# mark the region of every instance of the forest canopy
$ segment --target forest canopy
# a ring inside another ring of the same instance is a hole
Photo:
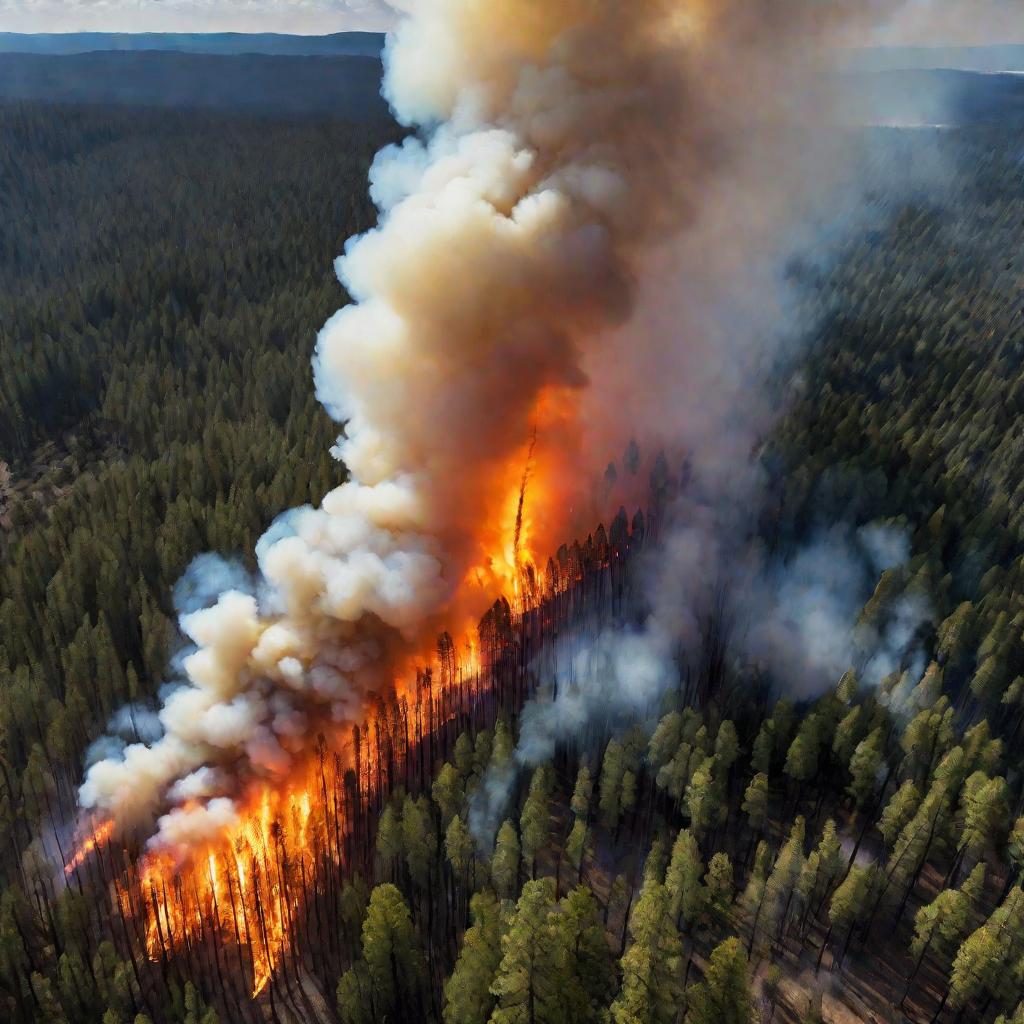
[[[528,769],[512,770],[526,680],[516,661],[530,623],[500,601],[480,625],[489,694],[460,685],[442,727],[396,703],[375,764],[333,780],[335,821],[318,823],[313,845],[347,852],[317,892],[277,978],[253,1005],[244,989],[254,965],[229,962],[219,924],[195,943],[151,957],[121,903],[101,891],[104,857],[66,888],[40,854],[39,836],[62,843],[89,748],[118,707],[153,699],[178,646],[173,587],[196,554],[212,550],[250,561],[256,539],[282,509],[319,500],[346,472],[330,453],[337,429],[313,397],[309,361],[316,329],[346,298],[331,269],[345,239],[375,222],[365,180],[373,152],[399,135],[392,125],[9,103],[0,112],[0,554],[0,1004],[12,1021],[209,1024],[219,1019],[470,1024],[870,1020],[900,1005],[913,1021],[967,1019],[1019,1024],[1024,976],[1024,798],[1019,768],[1024,741],[1024,331],[1020,138],[998,126],[939,133],[872,132],[865,175],[872,215],[847,233],[830,261],[794,261],[788,272],[809,337],[785,415],[757,454],[771,487],[758,527],[766,546],[792,551],[824,523],[897,523],[909,538],[910,560],[882,576],[860,620],[882,620],[905,594],[928,601],[920,678],[901,668],[873,687],[851,670],[808,700],[721,657],[701,680],[680,680],[652,722],[595,724]],[[628,564],[647,542],[644,517],[622,516],[551,555],[543,613],[565,623],[598,594],[628,592]],[[492,777],[513,778],[490,849],[473,832],[474,795]],[[314,883],[282,860],[262,869],[301,892]],[[637,473],[638,452],[610,453],[615,474]],[[940,167],[924,191],[909,167]],[[332,837],[342,801],[359,810]]]

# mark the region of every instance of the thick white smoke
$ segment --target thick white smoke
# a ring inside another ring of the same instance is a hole
[[[673,141],[683,90],[676,71],[681,42],[662,3],[641,3],[625,11],[588,3],[479,5],[453,0],[421,3],[389,42],[387,94],[401,120],[426,126],[426,134],[380,154],[372,173],[372,193],[382,212],[380,228],[350,243],[336,269],[355,301],[332,318],[318,338],[315,372],[318,395],[346,431],[336,450],[352,478],[325,498],[321,507],[296,510],[275,525],[259,547],[260,585],[224,591],[215,605],[182,614],[181,626],[196,648],[181,661],[185,677],[159,710],[164,736],[91,764],[80,793],[82,805],[132,825],[164,810],[154,842],[173,846],[224,826],[249,781],[286,776],[323,724],[359,719],[367,691],[385,688],[395,657],[429,632],[472,566],[487,563],[489,536],[480,526],[498,519],[507,491],[509,465],[536,423],[541,397],[582,387],[581,346],[627,310],[630,252],[655,230],[658,194],[667,190],[681,147]],[[222,565],[198,565],[193,576],[224,575]],[[182,591],[204,595],[194,581]]]
[[[369,693],[390,687],[394,668],[452,615],[482,610],[499,581],[487,577],[504,509],[521,476],[523,450],[537,432],[539,544],[561,538],[592,454],[641,427],[673,432],[680,424],[717,454],[707,463],[725,470],[745,433],[715,434],[715,421],[741,395],[753,360],[749,344],[702,359],[729,319],[710,302],[666,333],[650,331],[673,280],[679,294],[721,295],[742,276],[786,216],[816,165],[793,160],[794,126],[821,110],[806,88],[835,29],[871,15],[881,4],[811,0],[507,0],[420,0],[387,43],[386,93],[399,119],[421,132],[380,154],[372,170],[371,191],[381,211],[380,227],[348,244],[336,270],[355,302],[335,315],[320,333],[314,362],[317,394],[345,430],[336,451],[351,476],[316,508],[293,510],[275,524],[258,547],[259,580],[234,577],[210,608],[205,583],[191,581],[180,626],[195,646],[181,661],[183,676],[160,708],[161,738],[131,744],[88,767],[80,803],[128,827],[156,825],[151,842],[178,850],[230,826],[251,783],[285,781],[321,731],[360,718]],[[670,385],[671,376],[690,367],[703,399],[688,411]],[[643,338],[622,329],[641,301]],[[652,275],[642,290],[636,283],[655,265],[670,276]],[[619,392],[619,405],[599,401]]]
[[[924,595],[900,593],[879,622],[859,622],[863,608],[885,570],[906,568],[910,560],[910,540],[907,531],[874,522],[855,531],[845,524],[821,530],[784,562],[772,561],[754,577],[741,580],[735,600],[735,614],[741,621],[736,642],[743,655],[770,671],[775,679],[784,681],[788,692],[798,697],[812,697],[835,683],[847,669],[854,669],[863,683],[874,686],[895,670],[911,666],[919,678],[925,667],[918,654],[918,630],[931,619],[932,611]]]

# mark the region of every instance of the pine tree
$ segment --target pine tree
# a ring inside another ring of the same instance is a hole
[[[566,990],[566,970],[558,955],[558,945],[552,918],[555,906],[553,881],[548,879],[526,881],[507,931],[501,941],[502,957],[490,991],[498,1000],[490,1018],[491,1024],[531,1024],[543,1022],[557,1022],[563,1019],[563,1001]]]
[[[1018,886],[1024,886],[1024,816],[1017,819],[1009,833],[1006,852],[1009,863],[1009,877],[1011,881],[1015,879]]]
[[[635,808],[637,795],[637,775],[632,769],[627,768],[623,773],[620,792],[620,814],[624,817],[631,813]]]
[[[653,880],[646,883],[633,909],[629,925],[632,941],[621,961],[622,981],[620,990],[610,1009],[610,1015],[614,1024],[674,1024],[681,992],[681,942],[674,921],[667,890],[663,884]]]
[[[822,740],[822,722],[818,713],[811,713],[802,722],[797,734],[789,748],[784,767],[785,774],[798,783],[805,784],[817,774]]]
[[[493,770],[500,773],[506,772],[511,768],[515,744],[514,739],[506,723],[500,720],[495,726],[489,762],[489,767]]]
[[[775,741],[773,725],[772,721],[766,721],[762,725],[753,745],[751,759],[752,766],[757,774],[767,776],[771,770],[773,756],[775,748]]]
[[[714,757],[707,757],[693,773],[685,792],[685,800],[690,818],[691,828],[695,834],[703,836],[710,827],[718,823],[722,810],[715,783],[714,771],[716,766]]]
[[[760,841],[757,847],[754,858],[754,864],[739,902],[740,908],[752,927],[747,949],[748,958],[753,950],[761,919],[766,893],[767,880],[772,864],[771,853],[766,842]]]
[[[974,608],[970,601],[962,602],[943,622],[937,632],[937,651],[944,661],[955,664],[961,660],[970,645],[974,629]]]
[[[733,867],[727,854],[723,850],[712,855],[705,878],[708,906],[718,921],[724,921],[729,917],[735,893]]]
[[[668,855],[664,842],[659,835],[653,841],[644,862],[642,880],[645,885],[649,881],[663,882],[668,862]]]
[[[192,982],[186,982],[184,994],[185,1008],[184,1024],[219,1024],[219,1017],[214,1008],[207,1006]]]
[[[571,810],[577,819],[588,820],[593,787],[593,783],[590,771],[586,765],[582,765],[578,773],[571,801]]]
[[[583,819],[577,819],[574,823],[566,842],[565,854],[570,864],[577,872],[577,878],[582,877],[583,863],[590,854],[589,831]]]
[[[787,924],[792,897],[805,862],[803,850],[805,838],[805,820],[799,816],[794,822],[787,840],[781,849],[765,885],[761,922],[770,933],[781,936]]]
[[[924,675],[912,693],[911,698],[913,705],[920,710],[930,709],[937,704],[942,695],[942,671],[938,664],[933,661],[929,665]]]
[[[361,940],[362,928],[369,900],[369,892],[365,883],[359,875],[355,875],[342,885],[340,900],[340,912],[341,928],[349,950],[355,950]]]
[[[915,959],[914,969],[908,981],[904,996],[905,1000],[926,956],[931,955],[938,958],[944,969],[948,969],[955,953],[971,930],[984,882],[984,865],[978,865],[961,890],[947,889],[940,891],[932,902],[921,907],[915,918],[911,952]]]
[[[451,820],[445,834],[445,854],[457,878],[465,881],[474,857],[474,844],[472,836],[461,815],[457,814]]]
[[[995,1024],[1024,1024],[1024,1001],[1021,1001],[1013,1012],[1009,1016],[1005,1015],[1001,1015],[996,1019]]]
[[[372,1004],[372,984],[365,961],[360,960],[342,974],[336,992],[336,1000],[339,1014],[342,1024],[373,1024],[374,1019]]]
[[[490,730],[484,729],[477,733],[474,747],[473,768],[474,781],[482,778],[490,765],[493,752],[494,736]]]
[[[899,834],[914,816],[921,802],[921,795],[913,781],[907,780],[895,792],[886,805],[877,826],[886,844],[891,846]]]
[[[687,1024],[753,1024],[757,1020],[750,993],[749,967],[746,955],[739,940],[731,937],[721,944],[712,952],[706,973],[703,981],[690,987],[687,991],[688,1011],[686,1017]]]
[[[849,766],[851,781],[846,789],[858,808],[862,808],[878,787],[879,771],[883,762],[883,738],[881,728],[876,728],[865,739],[858,743],[851,758]]]
[[[375,887],[371,894],[362,934],[362,950],[369,983],[371,1005],[376,1020],[393,1019],[397,1021],[417,1020],[415,1009],[421,999],[424,967],[408,905],[397,888],[389,883]]]
[[[841,967],[855,926],[863,917],[869,904],[869,898],[875,879],[873,867],[863,868],[854,865],[832,895],[828,911],[829,929],[823,942],[818,960],[819,968],[825,950],[829,944],[829,940],[835,932],[846,932],[846,939],[838,958],[838,965]]]
[[[850,668],[841,678],[837,684],[835,692],[836,696],[840,703],[848,707],[856,700],[860,686],[856,673]]]
[[[491,863],[491,877],[497,893],[503,898],[511,898],[517,887],[520,858],[519,840],[511,821],[506,820],[498,831],[495,848]]]
[[[428,804],[425,797],[413,798],[407,796],[403,805],[402,822],[402,844],[404,848],[409,875],[415,885],[425,891],[429,886],[433,853],[436,848],[436,835]]]
[[[993,993],[998,984],[998,973],[1004,969],[1003,947],[998,930],[985,924],[970,935],[957,952],[954,962],[949,987],[942,1005],[947,1001],[955,1008],[961,1008],[980,995]]]
[[[703,752],[686,741],[680,744],[672,758],[658,770],[655,782],[659,788],[665,790],[677,803],[681,802],[696,765],[703,760]]]
[[[735,726],[731,721],[725,719],[720,726],[715,741],[715,756],[717,769],[723,776],[728,775],[740,752],[739,740]]]
[[[672,711],[661,718],[648,744],[647,761],[657,771],[671,760],[682,740],[683,719],[681,713]]]
[[[558,944],[557,957],[567,965],[565,971],[567,988],[563,996],[564,1019],[570,1024],[598,1024],[602,1019],[612,987],[614,975],[607,939],[598,914],[598,906],[591,891],[585,886],[578,886],[560,901],[556,924]]]
[[[936,769],[935,780],[913,816],[896,839],[889,860],[887,890],[897,893],[904,889],[908,891],[933,847],[947,832],[952,813],[952,793],[958,783],[962,758],[959,748],[954,748]]]
[[[1011,1005],[1019,996],[1019,963],[1024,954],[1024,889],[1014,886],[989,918],[965,940],[956,954],[950,979],[948,998],[951,1005],[959,1009],[978,997],[997,1000],[1004,1005]]]
[[[902,772],[918,784],[923,791],[936,765],[950,749],[954,740],[954,716],[946,698],[942,698],[931,708],[920,711],[907,725],[900,739],[900,745],[905,754]]]
[[[834,883],[838,881],[843,868],[842,846],[834,820],[829,818],[824,824],[821,839],[815,851],[818,859],[818,871],[817,876],[818,882],[822,889],[829,890]]]
[[[446,763],[442,767],[431,787],[432,797],[440,812],[441,826],[443,830],[447,829],[451,821],[461,808],[465,797],[462,779],[456,767],[450,763]]]
[[[802,921],[805,921],[813,906],[815,892],[820,888],[824,888],[825,884],[822,878],[821,861],[819,853],[815,849],[806,859],[795,884],[794,896],[799,906],[803,909]]]
[[[691,925],[703,911],[708,896],[701,882],[704,871],[704,867],[696,841],[689,830],[681,830],[675,840],[665,878],[665,887],[669,897],[669,905],[674,921]]]
[[[470,902],[471,926],[465,933],[458,958],[452,973],[444,987],[443,1024],[480,1024],[489,1018],[496,1002],[491,990],[502,957],[501,942],[506,924],[498,901],[491,893],[484,891],[473,896]]]
[[[376,840],[376,847],[378,855],[393,875],[394,866],[404,853],[402,825],[400,817],[396,813],[394,807],[389,803],[385,808],[378,822]]]
[[[524,805],[520,821],[520,831],[522,846],[522,857],[529,863],[531,877],[535,877],[537,856],[550,839],[551,819],[547,778],[543,768],[538,768],[534,774],[527,799]]]
[[[751,829],[756,833],[762,829],[767,818],[768,800],[769,791],[768,786],[768,776],[762,772],[758,772],[752,779],[745,792],[741,808],[748,819]]]
[[[600,780],[599,809],[603,825],[610,830],[615,828],[618,824],[621,811],[622,780],[626,770],[625,758],[622,745],[613,739],[607,745],[603,759]]]
[[[999,848],[1007,834],[1007,823],[1010,817],[1011,794],[1005,780],[1000,777],[990,779],[982,771],[976,771],[966,780],[961,798],[963,814],[963,827],[958,848],[972,858],[979,858],[987,851]]]
[[[837,761],[844,766],[849,764],[857,745],[863,739],[862,726],[864,712],[862,706],[856,706],[849,710],[839,723],[833,738],[832,749]]]
[[[454,748],[454,763],[463,787],[468,784],[473,774],[474,768],[474,751],[472,741],[468,733],[464,732],[458,736]]]

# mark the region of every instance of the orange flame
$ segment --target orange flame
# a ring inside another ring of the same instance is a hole
[[[98,824],[84,840],[80,843],[70,859],[64,866],[64,872],[68,877],[75,872],[100,845],[108,841],[114,831],[115,823],[112,819]]]
[[[347,735],[352,723],[339,730],[285,779],[259,783],[241,800],[238,821],[202,848],[154,849],[147,852],[124,884],[114,882],[114,895],[125,914],[144,917],[147,952],[152,961],[164,961],[209,939],[238,949],[238,963],[251,978],[253,998],[264,990],[308,931],[307,913],[325,866],[346,867],[346,818],[354,812],[346,788],[345,772],[356,771],[356,791],[366,804],[387,784],[371,777],[370,763],[381,764],[379,744],[394,742],[393,705],[375,705],[367,710],[359,735],[362,749],[357,753]],[[536,434],[504,472],[498,523],[481,526],[484,563],[471,570],[453,613],[462,623],[452,642],[459,673],[452,679],[451,668],[423,678],[427,684],[406,690],[396,681],[396,705],[425,735],[458,714],[453,691],[467,682],[479,690],[483,683],[475,628],[481,609],[481,583],[488,603],[503,592],[513,598],[513,612],[521,614],[538,605],[543,590],[536,580],[534,550],[539,533],[537,514],[555,504],[550,479],[536,463]],[[113,821],[103,823],[80,845],[66,869],[69,874],[114,833]]]
[[[322,855],[338,860],[330,838],[330,808],[314,795],[315,773],[310,765],[282,790],[266,785],[254,794],[237,823],[205,848],[171,852],[153,851],[145,857],[139,869],[138,888],[145,903],[147,952],[154,962],[194,946],[213,933],[247,951],[255,998],[267,985],[295,938],[295,926],[307,900],[307,887]]]

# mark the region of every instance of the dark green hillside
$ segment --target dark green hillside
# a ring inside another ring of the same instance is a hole
[[[384,34],[373,32],[344,32],[321,36],[291,35],[272,33],[125,33],[91,32],[49,33],[20,33],[0,32],[0,53],[74,54],[101,51],[156,51],[219,54],[260,54],[288,56],[380,56],[384,43]]]
[[[209,110],[240,111],[248,114],[299,117],[328,117],[365,123],[387,118],[387,108],[380,96],[381,66],[379,56],[270,56],[262,54],[223,54],[199,52],[150,52],[116,51],[54,55],[30,53],[0,53],[0,100]]]
[[[309,365],[316,329],[346,298],[331,269],[344,238],[371,225],[375,214],[364,189],[369,161],[390,131],[335,122],[280,123],[193,115],[9,106],[0,111],[0,311],[0,444],[4,465],[0,509],[0,748],[17,781],[26,763],[45,771],[66,810],[83,751],[108,713],[132,692],[151,692],[163,675],[170,638],[170,588],[190,559],[201,549],[250,554],[255,539],[280,509],[319,498],[343,473],[328,453],[336,431],[313,397]],[[8,838],[19,827],[9,816],[21,788],[2,796]]]

